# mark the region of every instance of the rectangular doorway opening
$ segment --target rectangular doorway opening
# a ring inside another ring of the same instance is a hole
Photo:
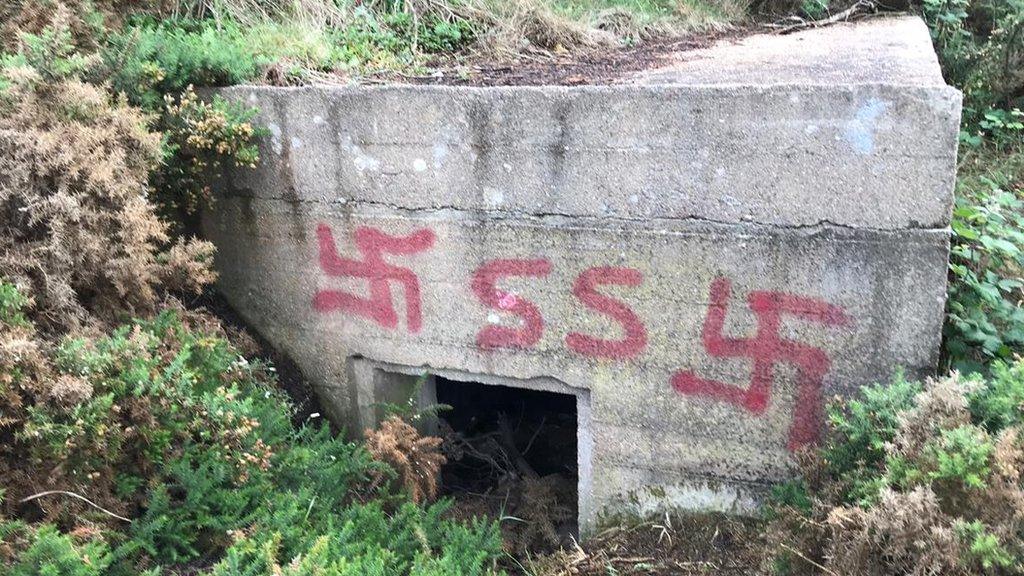
[[[507,543],[525,550],[554,549],[571,543],[570,538],[579,538],[579,423],[581,397],[575,394],[450,379],[435,375],[433,381],[437,403],[452,408],[439,412],[437,426],[448,462],[442,470],[442,493],[455,499],[455,513],[467,517],[484,515],[501,519],[503,536]]]

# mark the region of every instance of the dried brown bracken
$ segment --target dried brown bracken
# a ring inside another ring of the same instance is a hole
[[[438,481],[441,467],[446,463],[446,459],[440,452],[441,438],[421,436],[415,428],[397,416],[389,416],[381,425],[379,429],[365,431],[367,449],[374,458],[391,466],[398,474],[399,481],[409,493],[413,501],[419,503],[431,500],[436,497],[439,485]]]

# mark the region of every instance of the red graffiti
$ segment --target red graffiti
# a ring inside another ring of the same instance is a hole
[[[711,356],[726,358],[751,358],[754,362],[753,374],[748,389],[739,388],[720,382],[701,378],[689,371],[679,371],[672,377],[672,386],[682,394],[707,396],[742,407],[754,414],[762,414],[769,405],[774,365],[785,361],[798,368],[798,390],[787,447],[792,450],[817,441],[822,423],[822,408],[821,389],[823,378],[830,368],[830,358],[820,349],[780,337],[780,320],[783,314],[830,326],[846,326],[852,322],[841,308],[821,301],[779,292],[755,291],[748,295],[749,306],[757,318],[757,331],[753,338],[730,338],[722,335],[731,291],[730,280],[719,277],[711,284],[710,305],[703,329],[703,345]]]
[[[623,326],[625,337],[620,340],[605,340],[574,332],[567,335],[565,341],[568,347],[579,354],[593,357],[615,359],[626,359],[634,357],[640,353],[646,345],[647,339],[646,329],[632,309],[622,302],[599,293],[595,288],[600,285],[614,285],[636,287],[642,283],[642,276],[639,271],[631,268],[607,267],[595,267],[586,270],[578,276],[574,284],[573,293],[586,307],[607,314]]]
[[[479,331],[475,342],[482,348],[525,348],[536,344],[541,338],[543,331],[543,319],[540,311],[533,303],[514,294],[500,290],[496,286],[497,278],[508,276],[544,277],[551,273],[551,263],[544,259],[500,259],[487,262],[478,268],[472,276],[471,289],[481,302],[491,309],[505,311],[521,318],[524,326],[520,329],[497,326],[487,326]]]
[[[371,319],[381,326],[392,329],[397,328],[398,320],[391,292],[391,282],[399,282],[404,290],[407,329],[414,333],[420,331],[422,323],[420,287],[417,275],[408,269],[389,264],[383,259],[382,254],[408,255],[427,250],[433,245],[436,236],[430,229],[422,229],[406,236],[392,236],[373,228],[362,227],[355,230],[355,242],[363,261],[338,257],[331,227],[321,223],[317,229],[320,268],[329,276],[363,278],[369,281],[370,294],[369,299],[339,290],[322,290],[317,292],[313,300],[313,306],[318,312],[345,311]]]

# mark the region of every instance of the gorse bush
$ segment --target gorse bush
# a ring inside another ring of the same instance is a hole
[[[818,573],[817,563],[837,574],[1024,574],[1024,428],[1024,359],[1012,363],[994,362],[991,379],[951,377],[920,384],[898,378],[892,383],[864,388],[861,397],[845,406],[831,406],[828,438],[820,453],[807,455],[803,481],[777,488],[770,533],[779,554],[772,559],[776,569],[784,573]]]
[[[147,199],[149,177],[160,161],[160,135],[150,131],[145,114],[86,78],[99,62],[74,50],[64,15],[40,36],[25,36],[21,51],[0,61],[0,173],[0,208],[6,220],[0,239],[0,274],[15,281],[32,301],[31,314],[47,331],[75,327],[94,318],[110,323],[153,312],[164,290],[193,290],[213,280],[208,268],[213,246],[204,242],[181,240],[172,247],[166,228]]]
[[[103,338],[68,338],[52,349],[35,338],[31,326],[17,311],[26,301],[8,284],[0,284],[4,317],[0,330],[3,350],[22,350],[2,357],[2,389],[0,481],[8,490],[3,505],[8,517],[29,512],[47,524],[1,523],[0,571],[30,574],[135,574],[139,571],[199,562],[214,574],[275,574],[304,565],[318,565],[324,574],[422,574],[490,574],[501,545],[496,526],[482,522],[460,525],[444,518],[447,503],[417,506],[408,493],[389,490],[394,472],[361,446],[334,437],[325,425],[292,426],[288,399],[275,389],[267,366],[243,359],[209,320],[185,311],[165,311],[151,320],[124,326]],[[45,505],[20,501],[47,488],[85,496],[91,503],[61,494],[47,495]]]
[[[152,178],[157,194],[158,203],[171,221],[188,222],[203,207],[210,205],[213,197],[208,183],[210,174],[219,172],[228,166],[255,168],[259,156],[255,138],[265,134],[265,130],[254,127],[251,121],[257,111],[235,103],[231,103],[216,95],[208,101],[200,100],[189,85],[177,99],[166,95],[164,113],[159,124],[164,136],[164,163]]]

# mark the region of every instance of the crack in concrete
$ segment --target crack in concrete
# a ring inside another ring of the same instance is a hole
[[[234,191],[226,193],[220,192],[221,196],[263,201],[271,201],[294,205],[313,205],[327,208],[350,207],[356,208],[363,207],[385,209],[411,216],[448,215],[457,214],[457,220],[492,221],[543,221],[553,219],[569,221],[595,221],[630,225],[658,223],[673,224],[699,223],[725,227],[735,227],[765,230],[823,232],[831,229],[836,230],[896,234],[907,231],[922,231],[949,234],[949,226],[931,226],[914,222],[900,228],[886,228],[859,226],[823,219],[813,222],[786,224],[737,220],[724,220],[695,215],[669,217],[661,216],[627,216],[608,214],[586,214],[551,211],[521,212],[512,210],[469,208],[453,205],[403,206],[387,202],[359,199],[332,200],[301,198],[286,198],[278,196],[261,196],[249,193]]]

